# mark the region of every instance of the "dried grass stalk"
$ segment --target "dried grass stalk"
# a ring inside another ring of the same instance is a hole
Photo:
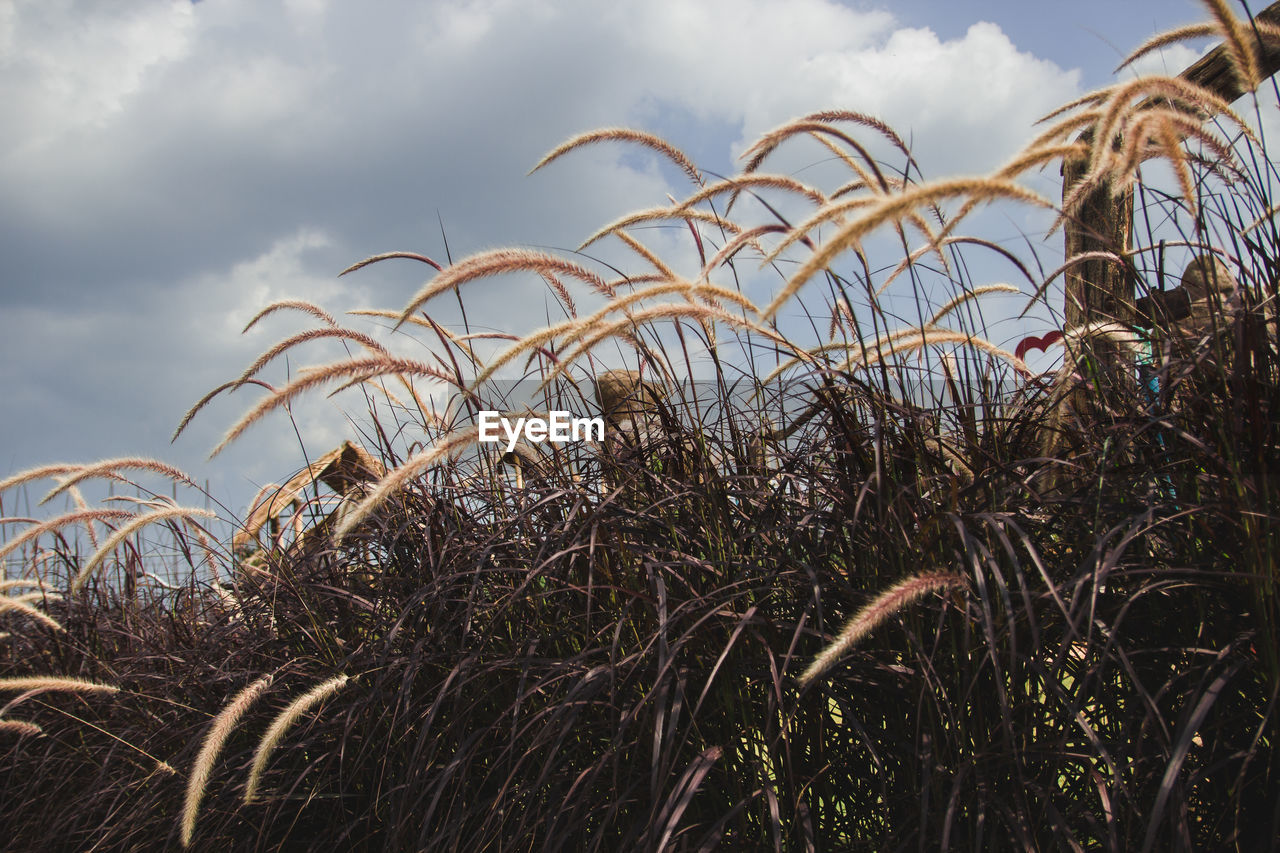
[[[875,159],[866,148],[846,133],[830,126],[827,122],[803,118],[788,123],[768,133],[756,141],[742,156],[747,162],[743,169],[744,173],[755,172],[766,158],[785,141],[795,135],[822,135],[834,137],[856,151],[871,170],[870,174],[861,168],[855,167],[859,177],[871,184],[871,188],[886,192],[890,189]]]
[[[619,230],[617,234],[618,238],[653,266],[658,275],[666,279],[674,279],[678,278],[677,274],[655,253],[633,236],[624,230]]]
[[[443,269],[442,265],[427,256],[414,252],[394,251],[371,256],[348,267],[341,272],[338,278],[369,265],[389,259],[409,259],[418,261],[434,267],[438,271]]]
[[[0,580],[0,593],[7,592],[7,590],[18,587],[35,587],[44,588],[45,583],[41,578],[17,578]]]
[[[241,718],[272,682],[272,675],[267,675],[258,679],[240,691],[222,710],[214,719],[195,762],[189,779],[180,821],[181,843],[184,848],[189,847],[192,839],[199,808],[215,762],[226,740]]]
[[[349,681],[345,674],[327,680],[296,699],[276,717],[256,748],[252,765],[244,796],[244,803],[249,804],[254,800],[263,772],[271,754],[285,733],[295,721],[310,709],[342,688]]]
[[[234,384],[241,385],[260,371],[271,361],[292,347],[317,339],[337,338],[354,341],[373,353],[381,355],[391,355],[384,346],[366,334],[356,331],[338,327],[330,327],[308,330],[289,337],[281,341],[266,351],[246,369]]]
[[[209,510],[183,507],[164,507],[147,514],[137,516],[114,532],[90,558],[74,580],[71,586],[71,593],[77,592],[88,578],[108,555],[133,532],[151,523],[174,518],[179,518],[189,521],[192,517],[216,518],[216,514]]]
[[[416,360],[376,356],[346,360],[311,371],[287,384],[262,400],[233,426],[210,454],[210,458],[216,456],[253,424],[272,411],[290,402],[302,393],[339,378],[363,380],[381,375],[396,374],[420,375],[453,384],[453,377],[436,368]]]
[[[248,331],[261,320],[275,312],[282,310],[297,310],[309,314],[329,326],[337,326],[336,320],[328,312],[312,303],[302,300],[290,299],[275,302],[262,309],[248,322],[242,331],[242,334]]]
[[[666,207],[656,207],[628,214],[597,230],[579,245],[578,251],[582,251],[596,242],[614,233],[641,223],[671,219],[700,221],[735,234],[743,230],[739,225],[712,212],[696,208],[685,208],[677,205]]]
[[[71,524],[97,521],[102,522],[135,518],[136,514],[127,510],[105,509],[90,509],[75,511],[32,525],[0,547],[0,561],[27,542],[34,540],[46,533]]]
[[[594,143],[610,141],[634,142],[663,155],[680,168],[696,184],[703,185],[703,178],[699,170],[685,154],[658,136],[642,131],[623,128],[604,128],[576,136],[562,143],[546,155],[531,169],[529,175],[537,171],[570,151]]]
[[[75,486],[70,486],[67,491],[78,509],[87,511],[90,507],[84,498],[79,488]],[[95,526],[92,521],[86,521],[84,524],[92,548],[96,550],[100,544]]]
[[[827,203],[827,197],[819,190],[789,176],[759,173],[734,176],[705,187],[687,198],[679,204],[677,210],[683,210],[727,192],[737,194],[745,190],[757,188],[766,189],[775,189],[803,196],[813,201],[820,206]]]
[[[7,600],[22,603],[30,604],[36,602],[47,600],[53,600],[55,601],[63,599],[60,593],[49,591],[35,591],[24,593],[14,596],[9,596]],[[4,597],[0,597],[0,601],[6,600]]]
[[[577,318],[577,310],[576,305],[571,295],[559,277],[551,273],[543,273],[542,276],[544,280],[557,296],[568,315],[573,318]]]
[[[0,493],[8,489],[39,479],[45,479],[75,472],[84,467],[82,464],[54,463],[25,470],[0,481]]]
[[[1254,136],[1242,118],[1231,109],[1230,104],[1217,95],[1203,87],[1181,78],[1158,75],[1150,75],[1112,87],[1092,139],[1090,167],[1082,182],[1095,182],[1108,174],[1116,159],[1114,142],[1117,137],[1123,137],[1130,124],[1144,113],[1154,109],[1168,109],[1168,106],[1156,106],[1162,101],[1175,105],[1184,105],[1183,112],[1191,110],[1208,115],[1222,115],[1227,117],[1250,138]],[[1134,99],[1144,96],[1149,102],[1135,104]],[[1072,208],[1064,202],[1064,206],[1068,211]]]
[[[995,178],[1012,179],[1025,172],[1038,167],[1043,167],[1052,162],[1085,156],[1089,151],[1088,146],[1081,142],[1049,143],[1024,149],[995,173]]]
[[[371,491],[336,527],[333,534],[334,541],[339,542],[356,526],[366,518],[392,495],[404,488],[407,483],[444,457],[454,454],[477,440],[479,427],[471,427],[443,437],[430,447],[411,457],[400,466],[389,473],[376,484]]]
[[[900,152],[907,157],[910,164],[915,166],[915,161],[908,145],[894,129],[884,121],[869,114],[847,110],[824,110],[802,117],[799,121],[813,121],[829,123],[840,122],[852,123],[874,130],[888,141]]]
[[[673,293],[681,293],[692,302],[695,296],[709,300],[721,300],[733,303],[758,316],[759,310],[750,300],[738,292],[714,285],[702,283],[694,284],[678,277],[674,280],[667,280],[613,299],[602,308],[586,318],[565,321],[532,333],[492,359],[474,381],[473,387],[478,387],[488,380],[501,368],[523,353],[532,351],[563,335],[561,349],[606,325],[606,320],[610,314],[625,311],[635,303],[657,296]]]
[[[1241,84],[1241,89],[1246,92],[1252,91],[1257,88],[1260,82],[1260,71],[1254,47],[1255,42],[1249,24],[1243,22],[1233,14],[1226,0],[1205,0],[1205,4],[1213,16],[1224,39],[1224,45],[1231,60],[1231,64]]]
[[[1021,259],[1004,247],[992,241],[970,236],[950,236],[938,240],[936,244],[920,246],[907,255],[876,290],[874,295],[877,299],[883,295],[892,282],[918,262],[926,254],[944,249],[949,246],[959,244],[969,244],[983,247],[999,254],[1019,270],[1029,283],[1035,284],[1036,280]]]
[[[869,366],[897,353],[916,350],[924,347],[950,343],[969,346],[1008,362],[1020,373],[1027,376],[1030,372],[1024,361],[1013,354],[987,340],[965,332],[959,332],[945,329],[928,328],[921,330],[915,330],[918,334],[903,337],[888,344],[879,344],[873,347],[868,347],[868,353],[857,353],[842,365],[841,369],[849,369],[855,366]]]
[[[39,725],[25,721],[0,719],[0,733],[15,734],[19,736],[33,736],[43,734],[43,730]]]
[[[118,687],[77,678],[60,676],[25,676],[19,677],[0,678],[0,691],[63,691],[81,693],[91,693],[112,694],[118,692]]]
[[[413,296],[398,318],[397,327],[405,322],[424,304],[435,296],[474,280],[503,273],[526,272],[560,274],[581,280],[602,292],[608,287],[597,273],[577,263],[542,252],[520,249],[502,249],[478,253],[447,268],[429,282]]]
[[[601,322],[590,327],[589,333],[582,337],[575,348],[567,353],[540,384],[539,390],[545,388],[566,371],[578,359],[607,338],[620,336],[635,328],[663,319],[691,318],[703,322],[718,321],[730,326],[765,337],[780,347],[789,351],[796,352],[794,347],[789,340],[748,318],[732,314],[722,309],[696,304],[665,303],[633,312],[627,312],[625,317],[609,323]],[[801,359],[805,358],[804,352],[797,352]]]
[[[216,397],[224,391],[233,390],[247,384],[257,385],[264,388],[270,393],[275,393],[276,389],[270,384],[257,379],[249,379],[242,382],[230,381],[223,383],[206,394],[185,413],[171,437],[171,443],[175,441],[183,432],[197,413]]]
[[[1047,208],[1054,207],[1041,196],[1011,181],[992,178],[957,178],[912,187],[902,192],[877,198],[867,211],[844,227],[829,241],[812,254],[786,284],[764,312],[765,321],[772,319],[780,308],[813,276],[830,265],[838,255],[858,243],[865,235],[886,222],[897,222],[917,208],[949,198],[964,197],[977,202],[1001,199],[1014,199]],[[798,236],[784,241],[774,252],[774,257]],[[818,223],[812,221],[793,230],[793,235]]]
[[[181,470],[171,465],[154,459],[138,457],[126,457],[117,459],[105,460],[83,466],[71,476],[63,480],[42,498],[40,503],[44,504],[61,493],[76,486],[85,480],[97,477],[105,477],[123,480],[120,470],[131,470],[148,471],[194,487],[196,482]]]
[[[1203,23],[1184,26],[1155,35],[1129,54],[1115,69],[1113,73],[1117,73],[1143,57],[1172,44],[1182,41],[1193,39],[1217,36],[1221,33],[1221,29],[1218,25],[1210,23]]]
[[[807,686],[830,668],[851,649],[894,614],[933,591],[962,588],[966,582],[963,576],[948,572],[936,572],[916,575],[900,582],[878,596],[856,614],[799,678],[800,686]]]
[[[1020,294],[1021,290],[1015,286],[1005,283],[999,283],[975,288],[971,291],[959,294],[938,310],[930,320],[928,325],[933,326],[937,324],[946,316],[965,303],[984,294],[999,292],[1015,294]]]

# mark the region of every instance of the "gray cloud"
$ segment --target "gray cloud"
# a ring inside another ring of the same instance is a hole
[[[646,155],[615,148],[584,151],[529,178],[524,175],[545,151],[572,134],[600,126],[630,124],[663,133],[714,171],[731,172],[737,155],[758,133],[809,110],[838,106],[881,115],[910,135],[930,176],[995,167],[1029,136],[1031,120],[1080,90],[1080,76],[1013,44],[995,24],[976,25],[948,39],[922,28],[904,29],[886,11],[853,9],[828,0],[658,0],[601,5],[585,2],[330,3],[318,0],[121,4],[35,0],[0,5],[0,96],[9,128],[0,140],[0,390],[8,410],[0,428],[4,472],[48,461],[148,452],[187,466],[244,501],[245,482],[285,477],[301,460],[292,431],[279,419],[256,428],[252,445],[209,467],[200,460],[252,397],[218,403],[171,449],[164,440],[187,405],[240,370],[279,336],[305,326],[302,318],[279,318],[244,340],[237,332],[250,315],[275,298],[310,298],[337,312],[361,305],[399,309],[430,272],[407,261],[378,266],[338,282],[335,272],[363,256],[393,249],[424,251],[444,261],[437,214],[443,219],[454,256],[508,243],[571,247],[603,222],[687,190],[678,173]],[[468,299],[475,323],[520,333],[540,324],[547,310],[541,286],[505,279],[477,284]],[[315,453],[350,431],[331,403],[306,409],[304,436]],[[653,232],[644,238],[687,257],[691,249],[673,235]],[[796,151],[778,165],[802,168],[813,153]],[[454,308],[441,301],[441,319],[454,319]]]

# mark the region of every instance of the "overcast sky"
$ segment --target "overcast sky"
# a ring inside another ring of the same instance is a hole
[[[570,248],[617,215],[688,193],[678,174],[624,147],[593,148],[526,177],[543,153],[574,133],[619,124],[659,132],[712,172],[733,173],[738,154],[761,132],[808,111],[842,107],[882,116],[910,140],[928,176],[983,172],[997,166],[1032,135],[1032,121],[1066,100],[1107,82],[1122,55],[1156,32],[1204,17],[1192,0],[854,0],[683,0],[418,2],[57,0],[0,0],[0,428],[0,477],[40,463],[150,454],[185,468],[238,510],[261,482],[284,479],[302,463],[297,439],[286,418],[277,415],[211,464],[204,457],[257,392],[247,389],[208,409],[173,446],[168,437],[188,405],[240,371],[275,340],[308,325],[301,315],[279,317],[245,337],[239,331],[258,309],[282,297],[310,299],[337,313],[354,307],[400,308],[427,278],[427,268],[401,260],[337,280],[336,273],[358,258],[389,250],[416,250],[444,260],[441,219],[454,257],[503,245]],[[531,331],[545,318],[543,291],[506,279],[479,284],[468,298],[473,323],[515,333]],[[299,426],[313,456],[352,434],[336,407],[318,404],[302,413]],[[1174,73],[1198,54],[1180,47],[1166,55]]]

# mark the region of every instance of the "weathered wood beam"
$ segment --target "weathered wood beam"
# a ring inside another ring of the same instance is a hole
[[[1226,46],[1220,45],[1183,71],[1179,76],[1209,90],[1228,102],[1232,102],[1248,93],[1234,72]],[[1252,34],[1253,48],[1258,59],[1261,76],[1264,80],[1280,71],[1280,42],[1259,43],[1256,34]],[[1256,19],[1280,25],[1280,2],[1275,2],[1257,14]]]

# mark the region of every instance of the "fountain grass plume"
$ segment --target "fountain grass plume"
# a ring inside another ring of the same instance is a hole
[[[37,577],[30,577],[28,578],[18,578],[0,579],[0,593],[7,593],[8,590],[21,587],[34,587],[45,588],[45,581]]]
[[[40,503],[44,504],[63,492],[73,488],[89,478],[106,477],[118,480],[126,480],[120,472],[124,470],[148,471],[194,487],[196,482],[188,475],[176,467],[158,460],[139,457],[127,457],[107,460],[82,466],[69,477],[64,479],[41,499]]]
[[[89,559],[80,570],[71,585],[71,592],[77,592],[107,556],[130,535],[145,526],[157,522],[172,519],[181,519],[188,522],[197,517],[206,518],[216,518],[216,514],[206,509],[173,506],[161,508],[144,515],[138,515],[115,531]]]
[[[446,268],[432,279],[411,298],[397,320],[397,328],[427,302],[435,296],[477,279],[513,272],[555,273],[578,279],[600,292],[607,292],[607,285],[597,273],[578,263],[543,252],[524,249],[499,249],[477,253]]]
[[[402,490],[412,479],[444,458],[457,453],[478,440],[479,427],[470,427],[442,437],[425,450],[411,457],[397,468],[391,471],[374,485],[370,492],[333,530],[333,541],[339,542],[393,495]]]
[[[851,649],[863,640],[888,619],[910,604],[922,598],[930,592],[962,588],[967,583],[963,576],[949,572],[922,573],[905,579],[879,595],[855,614],[798,679],[801,686],[807,686],[828,670]]]
[[[19,472],[0,481],[0,493],[17,486],[36,480],[57,477],[75,472],[83,468],[84,464],[64,463],[54,463],[39,466]]]
[[[255,751],[249,777],[244,793],[243,802],[249,804],[254,801],[261,780],[261,776],[272,753],[286,732],[303,714],[336,692],[348,683],[349,677],[344,674],[327,680],[297,698],[277,716],[261,739]]]
[[[60,632],[66,630],[59,622],[31,604],[16,597],[0,596],[0,612],[13,611],[22,614],[43,625],[53,630]]]
[[[522,354],[537,349],[558,338],[562,338],[559,349],[563,350],[567,345],[581,340],[599,329],[612,327],[607,321],[611,314],[628,311],[632,305],[655,296],[679,293],[692,300],[696,296],[709,300],[718,299],[733,303],[758,317],[760,311],[751,300],[736,291],[710,284],[689,282],[678,278],[674,280],[665,280],[614,298],[589,317],[564,321],[531,333],[489,361],[473,382],[473,387],[478,387],[490,379],[503,367]],[[658,310],[654,316],[663,316],[664,311]],[[576,354],[567,360],[571,363]]]
[[[43,729],[37,724],[26,721],[16,720],[0,719],[0,733],[9,734],[15,734],[20,737],[31,736],[35,736],[43,734]]]
[[[565,141],[549,152],[531,169],[529,175],[537,171],[557,159],[572,151],[590,144],[617,141],[636,143],[662,155],[676,165],[697,185],[702,185],[704,181],[700,171],[684,153],[657,135],[643,131],[621,128],[604,128],[583,133]]]
[[[679,277],[660,257],[627,231],[621,229],[615,233],[619,240],[625,244],[652,266],[659,277],[668,280],[675,280]]]
[[[215,763],[223,745],[242,717],[253,704],[272,683],[273,677],[269,674],[257,679],[244,688],[229,701],[214,719],[204,740],[189,777],[182,812],[180,816],[180,838],[183,848],[189,847],[193,837],[200,805]]]
[[[958,294],[938,310],[928,322],[929,327],[939,323],[944,317],[971,300],[986,294],[999,292],[1014,294],[1019,294],[1023,292],[1017,287],[1007,283],[995,283],[995,284],[979,286],[969,291]]]
[[[989,178],[959,178],[917,185],[898,193],[875,198],[862,215],[845,225],[831,239],[820,246],[789,279],[762,314],[767,322],[816,274],[830,266],[836,257],[860,241],[862,237],[887,222],[896,222],[919,207],[958,197],[979,201],[1006,199],[1018,200],[1050,209],[1055,207],[1040,195],[1008,180]],[[794,230],[791,235],[775,248],[769,259],[777,257],[786,246],[798,239],[800,235],[831,217],[830,207]]]
[[[1202,23],[1183,26],[1156,34],[1128,54],[1120,64],[1115,67],[1113,74],[1118,73],[1144,57],[1165,47],[1187,40],[1212,37],[1221,34],[1221,25],[1216,23]]]
[[[1251,30],[1259,22],[1255,21],[1241,21],[1231,10],[1226,0],[1204,0],[1204,4],[1215,20],[1231,61],[1231,65],[1244,91],[1251,91],[1257,88],[1261,81],[1260,71],[1256,55],[1253,48],[1254,41]]]
[[[242,334],[253,328],[258,322],[274,313],[284,310],[296,310],[310,315],[318,319],[327,326],[336,327],[338,323],[330,313],[308,301],[297,299],[285,299],[272,303],[261,310],[251,318],[242,330]]]
[[[270,362],[291,348],[314,340],[336,338],[357,343],[375,355],[392,355],[383,345],[365,333],[335,326],[307,330],[289,337],[272,346],[250,365],[233,384],[241,385],[260,371]]]
[[[119,688],[115,686],[73,677],[59,676],[18,676],[12,677],[0,678],[0,691],[26,692],[31,691],[60,691],[87,694],[110,694],[118,692]]]
[[[381,356],[355,358],[320,367],[301,376],[265,397],[233,426],[210,454],[210,458],[215,457],[246,430],[267,414],[290,402],[300,394],[339,378],[364,380],[377,376],[398,374],[417,375],[436,379],[447,384],[454,384],[454,377],[437,368],[416,360]]]
[[[394,251],[370,256],[345,268],[338,276],[341,277],[372,264],[391,259],[406,259],[415,260],[433,267],[438,271],[442,270],[443,266],[431,258],[420,253],[401,251]]]
[[[40,536],[71,524],[91,522],[108,522],[134,518],[136,514],[128,510],[106,509],[83,509],[67,513],[39,523],[33,523],[16,536],[6,542],[0,549],[0,561],[27,542],[36,539]]]
[[[710,211],[699,208],[689,208],[676,204],[670,206],[650,208],[625,215],[599,229],[587,238],[578,246],[577,251],[581,252],[591,245],[616,232],[642,223],[674,219],[685,221],[692,220],[700,221],[733,234],[739,233],[743,229],[735,222]]]
[[[698,204],[728,192],[737,193],[750,189],[774,189],[805,197],[820,206],[828,202],[828,198],[821,191],[790,176],[762,173],[753,173],[731,177],[702,188],[678,204],[676,211],[690,209]]]
[[[869,172],[847,161],[863,179],[867,181],[872,192],[889,192],[889,186],[879,165],[867,149],[852,137],[826,122],[806,119],[800,119],[788,123],[770,132],[756,141],[742,156],[747,162],[743,169],[744,173],[752,173],[763,163],[765,159],[785,141],[797,135],[826,135],[844,143],[857,152],[867,165]]]
[[[574,349],[566,353],[541,382],[539,390],[547,387],[566,371],[580,358],[606,339],[620,336],[637,327],[663,319],[691,318],[702,322],[714,321],[762,336],[788,351],[795,352],[794,346],[783,336],[748,318],[736,315],[715,307],[693,303],[665,303],[632,312],[626,312],[627,316],[609,323],[597,323],[578,342]],[[803,360],[809,360],[803,351],[795,353]]]

